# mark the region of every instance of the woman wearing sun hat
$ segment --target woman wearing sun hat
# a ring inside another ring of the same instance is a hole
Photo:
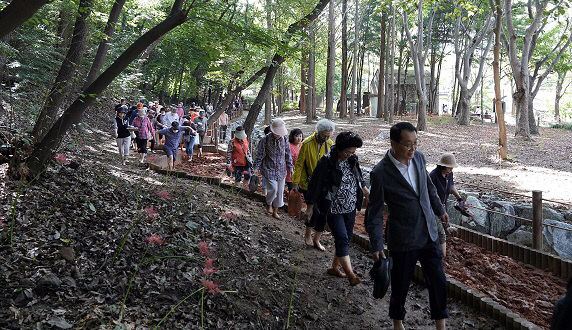
[[[249,145],[246,134],[242,126],[237,126],[234,132],[234,137],[229,141],[227,149],[227,168],[233,167],[235,180],[238,185],[242,181],[243,173],[244,175],[245,183],[248,184],[251,176],[250,165],[247,160],[251,160]]]
[[[437,193],[446,211],[447,207],[446,206],[448,198],[451,193],[457,198],[457,201],[464,201],[454,186],[453,173],[453,168],[458,166],[456,162],[455,157],[452,153],[443,153],[440,157],[440,159],[435,169],[430,174],[431,179],[436,188]],[[439,239],[443,254],[444,259],[446,256],[446,236],[444,224],[437,220]]]
[[[288,132],[282,119],[273,119],[270,128],[271,132],[261,139],[257,147],[256,159],[253,168],[259,171],[266,181],[266,209],[268,213],[271,213],[274,218],[279,219],[278,209],[284,205],[283,199],[284,195],[285,178],[288,170],[293,171],[293,166],[289,143],[287,139]]]

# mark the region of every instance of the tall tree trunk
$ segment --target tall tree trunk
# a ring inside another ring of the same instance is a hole
[[[495,38],[495,43],[493,51],[493,72],[494,78],[495,100],[495,104],[497,119],[499,130],[499,155],[502,160],[506,160],[508,158],[507,153],[507,144],[506,127],[504,117],[504,113],[502,107],[500,81],[500,52],[502,15],[503,16],[501,4],[501,0],[494,0],[495,2],[493,5],[493,0],[489,0],[489,4],[496,17],[494,30]]]
[[[400,102],[401,115],[403,115],[407,110],[406,105],[407,107],[407,91],[405,83],[407,80],[408,73],[409,63],[411,59],[410,52],[407,53],[405,64],[404,67],[404,77],[403,82],[404,80],[403,93],[403,97],[401,101]]]
[[[345,118],[347,115],[347,91],[348,71],[347,38],[347,0],[342,0],[342,66],[341,89],[340,102],[341,106],[339,114],[339,118]]]
[[[397,87],[396,106],[398,114],[402,114],[401,104],[400,99],[402,86],[401,85],[401,73],[403,62],[403,51],[405,47],[404,42],[404,27],[402,23],[401,26],[400,38],[399,47],[399,54],[398,65],[397,82],[396,80]]]
[[[558,71],[557,74],[557,79],[556,90],[555,99],[554,116],[554,120],[558,123],[562,122],[561,121],[560,114],[560,99],[562,98],[563,94],[562,92],[563,86],[564,81],[567,74],[567,72],[565,71]]]
[[[384,9],[382,13],[381,24],[381,39],[379,55],[380,57],[379,73],[378,84],[378,92],[377,109],[376,118],[383,118],[384,100],[385,90],[384,92],[385,84],[385,66],[386,30],[387,14]]]
[[[300,91],[299,106],[299,110],[301,114],[305,113],[306,107],[306,98],[307,100],[306,94],[307,92],[306,87],[308,83],[307,76],[307,63],[308,63],[306,59],[307,58],[303,51],[301,62],[300,64],[301,68],[301,86]]]
[[[389,20],[388,24],[390,29],[386,29],[386,41],[384,59],[385,57],[384,80],[384,86],[383,109],[383,115],[384,121],[389,122],[389,113],[388,108],[389,100],[389,85],[390,79],[387,77],[390,72],[390,65],[391,59],[390,60],[391,27],[391,21]]]
[[[0,39],[6,36],[31,17],[43,6],[52,0],[12,0],[0,13],[0,34]]]
[[[335,4],[332,0],[329,5],[328,30],[328,51],[327,62],[326,85],[326,99],[325,116],[328,120],[333,118],[333,103],[335,75],[335,14],[334,10]]]
[[[434,45],[431,45],[430,66],[430,75],[429,92],[430,90],[429,97],[429,113],[434,114],[435,108],[434,110],[435,102],[433,92],[436,82],[436,61],[437,63],[436,48],[438,48]]]
[[[458,125],[470,125],[470,100],[474,94],[480,83],[482,78],[484,66],[489,51],[492,44],[492,36],[489,37],[485,50],[481,54],[478,74],[472,86],[468,86],[471,75],[471,66],[476,48],[481,45],[486,35],[489,34],[489,29],[492,23],[492,14],[489,15],[483,28],[472,37],[467,38],[466,32],[461,35],[460,29],[462,18],[458,18],[455,26],[454,35],[455,41],[454,46],[456,57],[460,59],[462,65],[462,69],[454,72],[459,82],[460,95],[457,109],[460,114],[458,121]],[[462,51],[459,46],[459,42],[462,38],[463,41],[470,39],[467,43],[468,44]]]
[[[247,117],[243,125],[248,136],[252,133],[257,117],[262,107],[263,102],[267,96],[270,90],[271,84],[276,74],[278,67],[284,62],[285,58],[281,54],[276,53],[273,58],[272,64],[266,73],[264,82],[254,102],[253,102]],[[313,22],[320,14],[330,0],[320,0],[316,5],[312,11],[300,20],[290,25],[286,31],[286,35],[291,36]],[[283,42],[286,42],[290,39],[287,39]]]
[[[439,58],[439,62],[437,68],[437,74],[435,86],[431,92],[433,96],[434,107],[436,108],[438,107],[439,95],[440,78],[442,70],[442,66],[444,55],[444,50],[442,50],[440,55]],[[438,113],[438,108],[437,111]]]
[[[25,160],[23,165],[18,157],[14,157],[10,165],[10,173],[12,177],[18,177],[23,176],[27,178],[31,178],[35,177],[42,172],[57,149],[66,133],[73,125],[80,122],[84,112],[95,100],[98,95],[149,46],[152,42],[179,25],[186,21],[188,11],[181,11],[185,0],[175,0],[170,14],[161,22],[137,39],[86,89],[82,92],[70,106],[66,109],[61,117],[54,123],[41,141],[35,145],[31,153]]]
[[[351,94],[351,99],[349,113],[350,114],[349,119],[350,123],[355,123],[355,110],[354,110],[356,94],[357,72],[358,53],[359,39],[359,0],[355,0],[354,30],[354,38],[353,61],[352,75]]]
[[[84,89],[92,83],[100,72],[101,68],[102,68],[104,63],[105,57],[109,48],[110,42],[115,29],[116,24],[118,19],[126,0],[116,0],[111,10],[104,32],[104,36],[100,42],[96,54],[89,72],[87,76],[86,81],[83,87]]]
[[[357,88],[357,107],[356,105],[358,115],[361,115],[362,103],[362,86],[363,74],[365,55],[365,39],[364,41],[364,45],[360,48],[359,53],[361,54],[360,57],[359,67],[358,71]],[[361,34],[365,36],[365,31]]]
[[[269,94],[265,101],[265,109],[264,124],[266,125],[270,125],[271,123],[272,118],[271,97],[271,93],[269,93]],[[272,0],[266,0],[266,19],[267,29],[270,31],[272,28]],[[269,89],[272,90],[272,84]],[[270,63],[267,64],[270,65]]]
[[[391,5],[392,17],[392,21],[391,26],[392,30],[391,51],[390,57],[391,61],[390,70],[390,77],[391,85],[389,103],[388,112],[389,110],[389,123],[393,123],[394,113],[395,88],[395,50],[396,32],[396,28],[395,23],[396,25],[395,14],[395,8]]]
[[[424,47],[423,34],[424,29],[423,22],[423,0],[419,0],[417,7],[418,16],[417,21],[417,37],[414,44],[413,38],[408,28],[408,14],[404,10],[403,17],[403,23],[406,27],[406,32],[411,51],[411,56],[413,63],[415,74],[416,90],[418,98],[417,130],[422,131],[426,130],[427,126],[426,116],[427,94],[427,87],[425,81],[425,70],[424,70],[427,53],[427,51]],[[428,40],[426,43],[428,46],[431,42],[432,24],[434,15],[434,11],[431,11],[430,18],[426,32]]]
[[[313,119],[314,114],[315,100],[315,53],[314,46],[315,34],[315,30],[314,26],[311,26],[309,35],[310,39],[310,46],[308,58],[308,89],[306,105],[306,123],[311,123]]]
[[[72,40],[66,56],[63,61],[57,76],[48,95],[45,103],[37,119],[34,127],[32,133],[36,142],[41,140],[57,118],[59,110],[63,103],[73,77],[84,55],[85,43],[87,32],[87,19],[91,11],[93,0],[80,0]]]

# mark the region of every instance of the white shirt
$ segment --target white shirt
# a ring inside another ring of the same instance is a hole
[[[180,121],[179,117],[177,113],[170,112],[166,114],[164,118],[165,118],[165,123],[164,125],[168,127],[166,128],[170,128],[172,124],[172,122],[176,122],[174,121],[181,123],[178,121]]]
[[[397,160],[392,154],[391,148],[388,153],[390,158],[393,163],[397,168],[401,174],[410,185],[417,194],[419,194],[417,184],[417,174],[415,168],[415,164],[412,160],[408,161],[408,165],[406,165]]]

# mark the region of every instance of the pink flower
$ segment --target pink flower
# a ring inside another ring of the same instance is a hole
[[[164,190],[163,190],[161,191],[156,192],[156,195],[164,199],[167,199],[168,200],[172,198],[170,194],[168,194],[170,193]]]
[[[214,261],[213,259],[209,258],[208,257],[205,261],[205,268],[203,268],[203,274],[206,276],[208,276],[217,272],[218,270],[218,268],[215,269],[213,265]]]
[[[54,159],[61,164],[69,164],[69,160],[67,159],[66,155],[62,154],[56,154],[58,155],[54,155],[53,158]]]
[[[159,215],[159,213],[152,207],[146,207],[144,210],[145,213],[147,217],[149,222],[151,222],[156,219]]]
[[[210,255],[210,251],[207,243],[205,242],[200,242],[199,245],[199,249],[200,255],[202,255],[206,256]]]
[[[165,241],[159,235],[153,234],[146,239],[146,240],[149,244],[158,245],[164,244]]]
[[[218,285],[212,281],[208,280],[203,280],[202,282],[203,286],[206,290],[214,295],[220,293],[220,289]]]
[[[226,213],[222,216],[225,218],[230,219],[235,219],[236,217],[236,215],[232,213]]]

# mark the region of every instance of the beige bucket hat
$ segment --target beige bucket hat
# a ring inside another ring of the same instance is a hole
[[[438,163],[436,164],[438,165],[451,168],[454,168],[458,166],[456,162],[455,157],[452,153],[445,153],[443,154],[442,154]]]

